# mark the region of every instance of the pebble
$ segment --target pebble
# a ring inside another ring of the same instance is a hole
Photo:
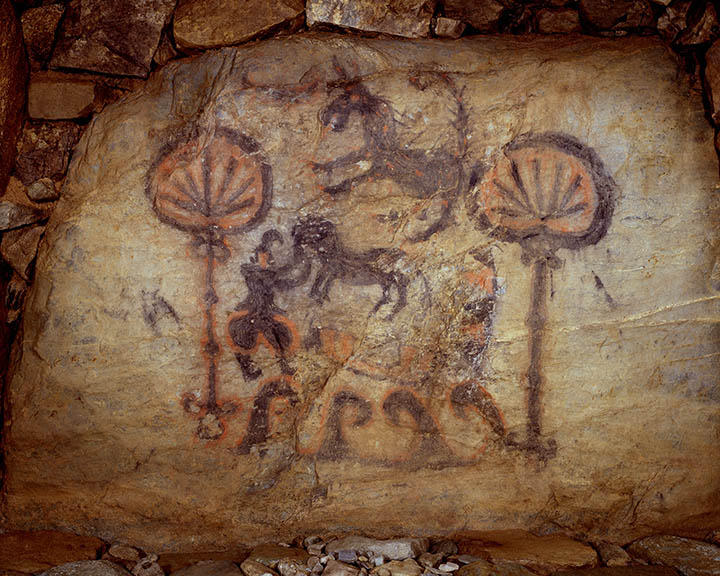
[[[172,576],[243,576],[242,572],[232,561],[202,561],[190,566],[174,572]]]
[[[240,566],[241,569],[245,576],[277,576],[277,573],[273,570],[265,565],[261,563],[251,559],[246,559]]]
[[[87,561],[82,561],[72,562],[60,565],[40,574],[39,576],[129,576],[129,572],[120,566],[107,560],[91,560]]]
[[[628,553],[619,545],[607,542],[598,542],[595,546],[603,564],[609,567],[613,567],[626,566],[632,563],[632,559]]]
[[[378,540],[357,536],[349,536],[338,540],[331,542],[326,545],[326,552],[329,554],[336,554],[343,550],[353,551],[356,554],[366,554],[376,556],[382,556],[390,560],[402,560],[414,557],[427,550],[428,546],[428,540],[423,538],[408,538],[385,540]]]
[[[437,566],[443,559],[443,553],[435,553],[425,552],[419,555],[418,560],[419,564],[427,568],[433,568]]]
[[[423,572],[423,570],[413,559],[409,558],[401,561],[394,560],[387,563],[380,567],[376,568],[371,571],[371,575],[382,576],[408,576],[420,576]]]
[[[643,560],[653,564],[659,564],[672,567],[679,571],[683,576],[714,576],[720,574],[720,547],[704,542],[668,535],[659,535],[645,538],[633,542],[627,549],[633,558]]]
[[[429,549],[433,553],[440,554],[444,556],[450,556],[458,553],[458,548],[457,544],[453,541],[449,540],[443,540],[436,543]]]
[[[57,200],[60,195],[56,189],[53,181],[49,178],[41,178],[27,187],[26,192],[28,198],[34,202],[51,202]]]
[[[158,556],[154,554],[151,554],[139,560],[132,569],[132,574],[135,576],[165,576],[163,571],[157,562]]]
[[[458,564],[451,562],[445,562],[447,563],[440,564],[438,567],[439,570],[443,572],[453,572],[458,570],[460,566]]]
[[[323,576],[358,576],[361,570],[356,567],[343,562],[331,559],[327,563],[323,572],[322,571]]]

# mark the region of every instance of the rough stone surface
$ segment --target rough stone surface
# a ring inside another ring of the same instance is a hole
[[[587,545],[559,534],[537,536],[518,530],[509,530],[479,534],[478,539],[463,541],[458,545],[461,552],[484,557],[494,563],[516,563],[542,574],[548,574],[562,569],[577,568],[596,565],[597,555],[594,549]]]
[[[632,556],[653,564],[660,564],[674,568],[684,576],[710,576],[720,574],[720,547],[704,542],[667,535],[669,536],[651,536],[634,542],[628,547],[628,551]]]
[[[720,40],[716,40],[708,50],[705,56],[706,63],[705,72],[705,85],[708,97],[711,107],[711,111],[713,120],[716,124],[720,124]]]
[[[52,179],[48,178],[41,178],[27,187],[27,195],[30,200],[34,202],[49,202],[57,200],[59,197],[59,192],[56,188]]]
[[[149,72],[151,61],[160,40],[162,30],[175,7],[175,0],[144,0],[140,2],[132,0],[114,0],[108,3],[103,0],[73,0],[68,5],[50,64],[54,68],[73,68],[111,74],[146,77]]]
[[[267,566],[261,563],[254,560],[248,558],[241,563],[240,567],[245,576],[262,576],[266,575],[275,576],[276,572]]]
[[[37,573],[60,564],[75,561],[95,559],[104,543],[96,538],[83,536],[67,533],[48,531],[34,531],[32,532],[7,532],[0,534],[0,571],[15,571],[29,573]]]
[[[29,280],[31,267],[37,253],[38,246],[44,232],[44,227],[40,226],[34,226],[32,227],[19,229],[4,232],[0,244],[0,253],[4,261],[10,265],[23,279]]]
[[[15,144],[22,128],[25,100],[26,96],[27,62],[23,46],[23,40],[20,25],[15,16],[10,0],[0,0],[0,196],[4,193],[12,168],[15,157]]]
[[[23,35],[29,58],[34,68],[42,67],[51,56],[57,28],[65,9],[64,4],[51,4],[30,9],[22,13],[21,22]]]
[[[271,568],[276,568],[281,561],[290,562],[296,562],[305,565],[310,555],[305,551],[299,548],[282,546],[270,544],[264,544],[253,549],[247,558]]]
[[[505,9],[503,4],[495,0],[483,0],[481,3],[474,0],[445,0],[443,3],[443,12],[445,16],[463,21],[470,25],[479,32],[493,32],[497,30],[500,19]]]
[[[533,576],[537,573],[531,571],[519,564],[499,562],[495,564],[484,560],[478,560],[461,567],[456,576]],[[557,574],[562,574],[562,571]]]
[[[349,550],[354,552],[358,555],[367,555],[382,556],[389,560],[403,560],[414,557],[427,550],[429,544],[427,539],[419,538],[406,538],[386,540],[379,540],[358,536],[351,536],[330,542],[326,546],[326,552],[329,554],[336,554],[344,550]]]
[[[465,23],[459,20],[445,17],[439,17],[435,20],[434,29],[435,35],[439,37],[458,38],[462,35],[466,27]]]
[[[660,566],[636,566],[614,567],[598,567],[586,569],[564,571],[557,573],[557,576],[678,576],[678,572],[671,568]]]
[[[174,16],[173,30],[176,43],[183,48],[199,48],[204,49],[235,44],[247,41],[284,25],[291,26],[295,23],[301,23],[305,5],[304,0],[244,0],[240,2],[232,0],[180,0]]]
[[[240,549],[236,550],[230,550],[210,552],[180,552],[159,554],[158,563],[166,574],[172,574],[177,571],[194,565],[200,562],[207,561],[230,561],[239,564],[245,559],[248,553],[247,549]]]
[[[632,563],[632,557],[619,545],[607,542],[598,542],[595,546],[603,564],[609,567],[625,566]]]
[[[700,97],[689,92],[672,58],[657,39],[487,38],[413,42],[310,34],[208,53],[163,67],[140,91],[98,114],[76,148],[62,195],[40,248],[8,388],[12,424],[4,432],[7,465],[5,514],[9,526],[93,526],[109,539],[136,542],[148,550],[209,549],[305,534],[361,531],[384,539],[398,534],[452,534],[468,525],[482,529],[559,527],[626,542],[661,528],[706,535],[720,513],[716,329],[719,299],[710,282],[717,228],[712,203],[718,183],[717,160]],[[541,537],[542,551],[516,547],[529,562],[550,562],[557,550]],[[574,543],[564,562],[589,562],[593,552]]]
[[[581,27],[578,12],[571,9],[560,9],[542,8],[536,13],[537,23],[537,32],[544,34],[561,34],[577,32],[581,31]]]
[[[408,558],[404,560],[393,560],[373,569],[370,574],[373,576],[384,576],[388,574],[391,576],[420,576],[423,572],[423,568],[416,563],[413,559]]]
[[[619,31],[654,26],[654,20],[649,2],[645,0],[579,0],[579,9],[582,16],[591,27],[600,31]]]
[[[360,573],[360,569],[352,565],[330,559],[327,563],[322,573],[325,576],[358,576]]]
[[[43,178],[49,178],[57,181],[64,177],[72,150],[79,139],[83,131],[82,127],[72,122],[62,121],[58,122],[27,122],[17,144],[17,158],[15,168],[15,173],[22,183],[28,186]]]
[[[90,115],[93,111],[93,106],[95,98],[95,83],[91,81],[77,78],[76,75],[53,72],[38,72],[32,74],[28,89],[28,114],[30,118],[49,120],[82,118]]]
[[[173,573],[173,576],[243,576],[243,572],[231,561],[204,561],[196,564]]]
[[[390,0],[386,2],[377,2],[373,0],[306,0],[306,19],[309,26],[326,25],[327,24],[371,32],[378,32],[412,38],[428,37],[430,31],[430,25],[436,2],[435,0]]]
[[[701,10],[689,10],[687,26],[681,33],[675,41],[677,45],[685,47],[711,43],[716,38],[720,36],[720,21],[718,18],[718,10],[716,3],[711,1],[706,1]]]
[[[89,560],[66,563],[52,568],[40,574],[39,576],[129,576],[130,572],[117,564],[104,560]]]
[[[157,554],[149,554],[138,561],[131,569],[133,576],[164,576],[164,572],[157,562],[158,558]],[[203,574],[207,574],[206,570]]]
[[[0,231],[12,230],[33,224],[41,220],[46,217],[45,213],[27,205],[3,199],[0,202]]]

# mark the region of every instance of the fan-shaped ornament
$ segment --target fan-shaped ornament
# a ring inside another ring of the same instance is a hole
[[[520,244],[523,249],[522,262],[532,267],[532,280],[530,308],[526,321],[529,331],[529,348],[530,364],[527,372],[528,406],[527,438],[522,446],[537,453],[545,460],[555,453],[554,441],[541,441],[541,420],[540,393],[542,386],[542,340],[546,319],[546,301],[549,270],[562,266],[555,253],[560,248],[575,250],[596,243],[606,234],[611,220],[616,186],[596,152],[574,138],[558,133],[530,134],[520,136],[505,146],[503,155],[493,167],[485,173],[476,190],[475,203],[470,210],[480,228],[490,228],[493,234],[502,240]]]
[[[220,346],[215,333],[215,306],[218,300],[214,285],[214,271],[217,264],[226,261],[230,253],[225,241],[225,236],[242,233],[262,221],[270,206],[272,187],[272,172],[270,166],[264,159],[256,142],[244,134],[225,128],[217,128],[212,135],[196,135],[176,140],[160,152],[147,175],[146,192],[159,219],[169,225],[192,235],[193,252],[205,261],[204,290],[202,301],[204,306],[203,353],[206,363],[206,399],[201,402],[191,394],[185,396],[185,409],[199,416],[198,436],[205,439],[217,439],[224,433],[223,416],[234,411],[236,407],[231,403],[220,404],[217,399],[218,361]]]

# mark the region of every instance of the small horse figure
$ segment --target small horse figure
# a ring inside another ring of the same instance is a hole
[[[344,132],[352,113],[361,115],[364,143],[362,148],[324,163],[311,163],[312,170],[330,175],[337,169],[342,169],[364,161],[371,164],[369,169],[362,173],[343,180],[336,184],[324,187],[324,191],[334,195],[349,193],[354,185],[370,180],[390,179],[408,188],[415,198],[427,199],[440,190],[444,198],[443,209],[438,219],[425,230],[414,237],[412,241],[423,241],[450,224],[452,204],[464,185],[462,162],[466,149],[467,112],[462,100],[462,93],[447,75],[437,75],[449,88],[450,93],[456,100],[456,119],[453,123],[459,134],[458,155],[454,155],[445,150],[429,151],[409,147],[398,138],[393,108],[388,101],[372,93],[359,79],[350,77],[346,70],[335,61],[335,69],[341,80],[332,85],[342,87],[342,92],[323,109],[320,115],[321,123],[335,132]],[[424,90],[427,86],[422,85],[418,89]]]
[[[405,253],[395,249],[373,249],[360,253],[352,252],[343,246],[333,223],[323,218],[312,215],[297,221],[292,231],[295,258],[299,260],[315,259],[320,265],[309,294],[320,303],[329,299],[329,292],[334,281],[339,278],[354,285],[368,285],[377,284],[383,289],[382,297],[374,306],[373,313],[377,312],[379,308],[390,301],[392,287],[397,291],[397,300],[390,314],[390,318],[406,305],[408,278],[396,270],[385,271],[380,267],[379,262],[383,261],[392,266]]]

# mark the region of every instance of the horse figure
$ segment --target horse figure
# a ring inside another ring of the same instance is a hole
[[[370,166],[366,171],[333,185],[324,187],[324,191],[332,195],[349,193],[354,185],[370,180],[390,179],[409,189],[415,198],[426,199],[441,191],[444,200],[442,214],[428,228],[414,237],[412,241],[423,241],[450,224],[452,204],[464,185],[462,162],[467,142],[467,112],[462,100],[462,91],[457,89],[448,76],[440,74],[434,75],[447,85],[456,102],[457,110],[454,125],[458,131],[458,154],[454,155],[443,149],[431,151],[410,147],[397,136],[393,109],[388,101],[374,94],[357,78],[350,78],[345,69],[336,62],[335,67],[341,81],[333,84],[343,90],[321,111],[320,122],[335,132],[344,131],[352,114],[357,113],[361,118],[364,142],[364,147],[327,162],[311,164],[312,170],[330,175],[337,169],[342,169],[363,162],[369,162]],[[427,86],[422,86],[418,89],[424,90]]]
[[[377,312],[379,308],[390,301],[392,287],[397,291],[397,300],[390,314],[390,318],[406,305],[408,279],[399,271],[392,269],[388,271],[383,269],[378,262],[385,262],[391,266],[405,254],[401,250],[378,248],[359,253],[354,252],[344,247],[337,233],[336,227],[332,222],[320,217],[312,215],[298,221],[292,229],[293,245],[296,260],[315,260],[320,265],[309,293],[319,303],[329,299],[329,293],[334,281],[340,279],[351,284],[361,286],[377,284],[382,288],[382,297],[375,305],[372,312]]]

